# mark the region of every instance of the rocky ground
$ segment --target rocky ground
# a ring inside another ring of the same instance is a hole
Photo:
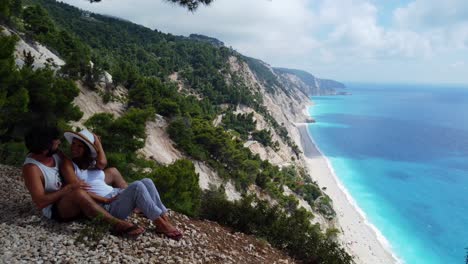
[[[131,221],[140,223],[147,228],[146,232],[135,240],[114,236],[96,226],[84,221],[79,221],[71,223],[57,223],[43,218],[38,210],[34,208],[29,195],[22,181],[20,169],[3,165],[0,166],[0,263],[159,263],[295,263],[292,259],[280,251],[273,248],[266,242],[241,233],[234,232],[213,222],[191,219],[186,216],[176,213],[172,213],[173,222],[183,231],[184,237],[179,241],[170,240],[154,232],[154,227],[147,220],[137,216],[133,216]]]

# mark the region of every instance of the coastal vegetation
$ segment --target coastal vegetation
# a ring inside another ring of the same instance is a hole
[[[331,230],[326,234],[321,233],[318,224],[312,225],[309,220],[311,214],[303,209],[292,211],[289,215],[276,206],[271,207],[267,202],[259,200],[252,196],[248,196],[239,201],[233,202],[227,201],[224,192],[217,190],[211,190],[204,193],[202,216],[207,218],[232,227],[237,230],[264,238],[277,247],[286,251],[292,256],[307,263],[352,263],[352,258],[333,241],[329,238],[337,230]]]
[[[277,247],[285,250],[297,259],[309,263],[351,263],[352,259],[331,237],[323,233],[319,226],[311,224],[312,214],[298,207],[297,199],[292,195],[284,195],[285,186],[304,199],[314,208],[330,218],[334,215],[330,200],[306,174],[303,168],[293,165],[280,168],[252,153],[243,143],[250,138],[274,149],[278,146],[269,130],[256,130],[252,114],[234,114],[232,110],[238,105],[250,106],[263,116],[280,137],[297,155],[301,153],[289,136],[287,130],[272,117],[263,105],[262,96],[258,91],[252,90],[228,67],[229,56],[233,56],[247,63],[272,94],[277,89],[284,89],[270,70],[257,60],[245,57],[228,48],[160,32],[117,19],[85,12],[65,4],[49,0],[25,1],[25,8],[17,8],[19,0],[15,0],[0,8],[2,23],[24,33],[27,39],[39,41],[60,55],[67,63],[56,72],[52,62],[41,69],[33,69],[34,57],[29,56],[22,68],[16,67],[14,55],[16,36],[0,36],[0,157],[0,163],[20,165],[26,152],[21,139],[31,125],[47,122],[58,125],[62,129],[71,129],[69,122],[79,120],[83,113],[71,102],[78,95],[77,80],[94,90],[103,71],[111,72],[114,86],[122,85],[128,89],[128,108],[120,118],[104,113],[95,114],[85,122],[86,126],[102,137],[110,165],[118,168],[129,181],[145,177],[153,179],[170,207],[191,216],[207,218],[264,238]],[[228,202],[220,190],[201,192],[194,166],[189,159],[181,159],[167,166],[142,158],[136,151],[145,145],[145,123],[155,118],[155,114],[161,115],[169,122],[168,133],[177,146],[190,159],[203,161],[216,171],[221,178],[232,181],[245,198],[237,202]],[[249,186],[257,186],[278,203],[274,206],[247,194]],[[168,77],[176,72],[186,88],[181,90]],[[225,113],[221,126],[214,126],[213,119]],[[230,111],[223,111],[220,104],[229,104]],[[225,129],[236,131],[238,138]],[[106,101],[114,100],[108,95]]]

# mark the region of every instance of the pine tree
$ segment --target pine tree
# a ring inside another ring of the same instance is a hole
[[[12,1],[11,2],[11,13],[13,16],[20,17],[22,13],[22,0],[14,0]]]
[[[0,21],[3,22],[8,21],[11,14],[11,1],[9,0],[1,0],[0,3]]]
[[[207,5],[214,1],[212,0],[166,0],[166,1],[178,4],[189,9],[191,11],[195,11],[201,3]],[[89,0],[91,3],[96,2],[101,2],[101,0]]]
[[[32,69],[33,67],[33,63],[34,65],[35,58],[31,53],[30,51],[26,52],[27,51],[23,50],[24,63],[24,67],[28,67]]]

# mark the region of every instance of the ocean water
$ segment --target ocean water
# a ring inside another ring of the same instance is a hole
[[[309,131],[320,149],[330,161],[338,177],[363,211],[371,223],[376,226],[390,243],[393,251],[405,264],[465,264],[468,244],[468,88],[443,86],[348,84],[348,90],[353,94],[349,96],[329,96],[313,97],[314,106],[309,109],[311,115],[316,119],[317,123],[309,125]]]

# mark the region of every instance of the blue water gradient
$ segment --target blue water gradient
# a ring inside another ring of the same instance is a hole
[[[440,87],[436,86],[348,84],[352,96],[313,97],[314,106],[309,109],[310,113],[318,122],[309,126],[309,130],[318,146],[329,159],[337,175],[369,219],[382,233],[390,243],[395,254],[407,264],[436,264],[465,263],[466,247],[468,247],[468,89],[461,87]]]

